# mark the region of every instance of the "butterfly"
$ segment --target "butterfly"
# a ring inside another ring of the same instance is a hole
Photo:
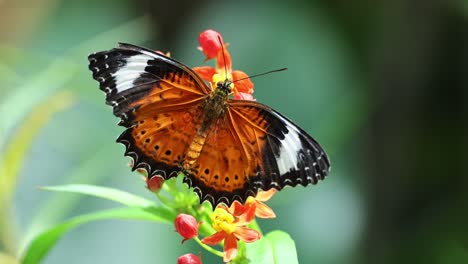
[[[201,202],[208,201],[214,206],[220,203],[230,204],[236,200],[243,204],[249,196],[255,196],[259,190],[280,189],[290,186],[314,184],[328,176],[330,165],[329,158],[319,143],[293,122],[268,106],[254,101],[229,99],[232,92],[232,81],[226,80],[217,83],[216,87],[212,88],[190,68],[174,59],[145,48],[130,44],[120,43],[117,47],[110,50],[93,53],[88,57],[89,67],[95,80],[99,82],[100,88],[106,95],[106,103],[112,106],[114,115],[120,118],[120,125],[126,128],[116,141],[126,146],[125,155],[133,159],[133,170],[143,168],[148,172],[148,177],[159,176],[168,179],[183,173],[185,182],[196,192]]]

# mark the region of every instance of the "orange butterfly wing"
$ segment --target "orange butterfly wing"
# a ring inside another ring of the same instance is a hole
[[[209,132],[206,138],[199,156],[194,164],[190,169],[185,171],[186,177],[184,181],[193,186],[201,201],[208,200],[213,206],[222,202],[230,205],[234,200],[243,201],[249,195],[255,196],[256,190],[250,190],[248,175],[249,177],[248,168],[249,156],[247,156],[245,151],[242,147],[242,143],[231,125],[229,116],[225,115],[224,117],[212,123],[208,130]]]
[[[228,112],[225,117],[217,122],[212,124],[203,149],[197,161],[195,170],[187,175],[186,181],[193,186],[202,200],[207,200],[214,204],[222,202],[230,204],[235,200],[243,202],[250,196],[255,196],[259,189],[266,190],[273,188],[280,190],[286,186],[290,186],[314,184],[323,179],[328,175],[330,163],[328,158],[321,146],[310,136],[304,131],[285,117],[265,105],[250,101],[228,100]]]
[[[148,176],[160,175],[167,179],[174,176],[181,171],[181,162],[200,125],[200,103],[208,96],[210,89],[190,68],[172,59],[141,47],[128,44],[120,44],[116,49],[95,53],[89,56],[89,67],[93,74],[93,78],[100,83],[100,87],[106,94],[106,103],[113,106],[113,113],[121,119],[120,125],[127,128],[116,141],[126,146],[125,155],[132,157],[134,161],[133,169],[144,168],[148,171]]]

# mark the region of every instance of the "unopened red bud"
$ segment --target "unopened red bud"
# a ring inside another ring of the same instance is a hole
[[[178,264],[202,264],[200,256],[195,255],[191,253],[190,253],[183,255],[178,258]]]
[[[198,235],[198,229],[199,225],[194,217],[190,215],[181,213],[176,217],[175,222],[175,227],[176,231],[185,239],[182,242],[182,243],[189,239],[190,239]]]
[[[162,186],[162,185],[164,182],[164,178],[158,175],[156,175],[146,180],[147,186],[148,189],[153,192],[158,192]]]
[[[222,48],[223,43],[224,43],[221,35],[217,32],[213,30],[209,29],[204,31],[199,35],[200,50],[205,54],[206,58],[207,59],[211,59],[216,57],[218,53]]]

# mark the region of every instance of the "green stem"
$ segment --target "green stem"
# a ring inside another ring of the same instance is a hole
[[[161,202],[163,205],[169,207],[173,207],[174,203],[172,199],[166,197],[162,194],[159,193],[161,192],[157,192],[155,193],[157,197]]]
[[[215,233],[217,231],[212,227],[211,223],[208,223],[202,220],[204,222],[199,226],[199,230],[198,231],[201,236],[208,236]]]
[[[211,253],[220,257],[223,257],[224,255],[224,253],[214,249],[211,247],[201,242],[201,241],[198,237],[194,237],[194,240],[203,248],[209,252],[211,252]]]

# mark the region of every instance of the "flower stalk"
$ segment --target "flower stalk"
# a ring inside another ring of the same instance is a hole
[[[217,256],[222,257],[224,262],[229,262],[235,260],[236,263],[246,257],[244,243],[252,243],[260,239],[262,235],[260,227],[254,217],[265,218],[274,218],[275,214],[271,208],[263,204],[273,196],[276,190],[259,191],[257,197],[249,197],[244,204],[235,201],[229,206],[220,203],[215,209],[208,203],[200,204],[197,196],[180,180],[185,176],[181,174],[175,179],[163,181],[161,177],[154,176],[146,180],[147,188],[155,194],[163,206],[174,209],[178,214],[174,221],[175,230],[183,237],[182,243],[191,238],[205,250]],[[233,87],[232,99],[245,100],[253,100],[254,86],[245,72],[237,70],[232,70],[232,60],[226,44],[220,34],[213,30],[206,30],[199,35],[200,49],[205,55],[205,61],[215,60],[215,67],[208,66],[194,67],[193,69],[201,78],[210,83],[212,87],[216,87],[217,83],[227,80],[231,80]],[[178,263],[201,263],[201,258],[190,253],[179,257]],[[222,246],[223,251],[212,248],[216,245]]]

